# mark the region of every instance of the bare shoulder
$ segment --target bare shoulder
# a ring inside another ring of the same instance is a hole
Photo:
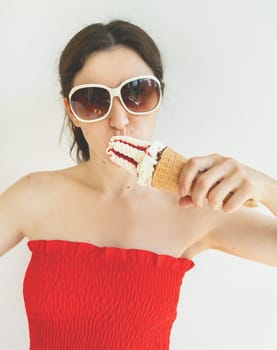
[[[8,187],[5,191],[0,194],[0,256],[7,252],[20,242],[26,235],[31,224],[34,223],[36,217],[41,217],[41,214],[50,203],[50,199],[57,191],[65,181],[61,181],[67,176],[68,170],[62,169],[64,170],[36,172],[27,174]]]
[[[0,206],[1,210],[9,210],[17,214],[18,218],[29,217],[29,214],[35,213],[43,203],[47,203],[47,199],[55,194],[58,190],[62,190],[63,184],[65,184],[67,178],[70,178],[71,168],[63,169],[51,171],[42,171],[29,173],[20,178],[0,195]]]
[[[27,174],[20,179],[19,184],[21,181],[22,186],[27,186],[31,188],[36,189],[38,185],[39,187],[42,185],[48,186],[46,185],[52,185],[55,183],[65,179],[68,178],[72,168],[67,168],[63,169],[54,170],[46,171],[42,171],[34,172]]]
[[[14,183],[7,188],[1,195],[1,199],[4,200],[11,200],[16,199],[17,203],[20,202],[24,202],[32,192],[39,189],[43,183],[47,183],[47,178],[49,178],[49,176],[48,172],[39,172],[35,173],[30,173],[25,175],[19,179]]]
[[[71,170],[76,167],[71,167],[73,168],[69,168],[47,171],[41,171],[29,173],[25,175],[16,182],[4,192],[11,192],[25,194],[32,192],[32,194],[39,193],[37,194],[42,194],[48,190],[53,186],[59,186],[67,180],[71,179],[72,175],[71,174],[75,172]]]

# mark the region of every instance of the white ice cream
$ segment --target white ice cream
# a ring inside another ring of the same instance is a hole
[[[127,136],[113,136],[110,141],[107,150],[106,148],[106,153],[111,156],[111,160],[118,165],[127,171],[136,176],[138,180],[138,184],[142,185],[146,185],[152,177],[154,170],[154,168],[157,163],[157,156],[159,152],[163,150],[166,146],[160,142],[156,141],[152,142]],[[137,164],[137,167],[131,162],[116,155],[113,151],[114,150],[130,158],[134,159]],[[134,146],[142,146],[145,150],[139,150]],[[120,142],[122,141],[128,142],[130,145]]]

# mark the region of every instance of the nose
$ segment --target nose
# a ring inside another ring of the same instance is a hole
[[[128,113],[124,107],[121,103],[120,99],[118,97],[114,97],[113,100],[113,104],[110,113],[109,119],[111,127],[112,127],[119,130],[126,128],[129,123],[129,117]]]

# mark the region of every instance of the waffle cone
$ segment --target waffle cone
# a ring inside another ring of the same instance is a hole
[[[179,193],[179,178],[182,170],[185,163],[188,159],[187,159],[169,147],[166,147],[163,151],[160,159],[155,167],[154,172],[152,178],[152,186],[159,189],[171,192]],[[244,206],[249,207],[257,207],[256,201],[252,199],[248,199],[244,204]]]
[[[170,148],[166,147],[162,154],[160,159],[155,167],[154,172],[152,178],[152,186],[156,188],[171,192],[178,192],[178,183],[180,174],[185,163],[188,160]]]

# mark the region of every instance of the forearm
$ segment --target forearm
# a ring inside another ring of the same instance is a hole
[[[274,179],[270,177],[268,177],[268,180],[266,184],[265,193],[264,197],[261,201],[262,204],[265,205],[277,218],[277,180]]]

